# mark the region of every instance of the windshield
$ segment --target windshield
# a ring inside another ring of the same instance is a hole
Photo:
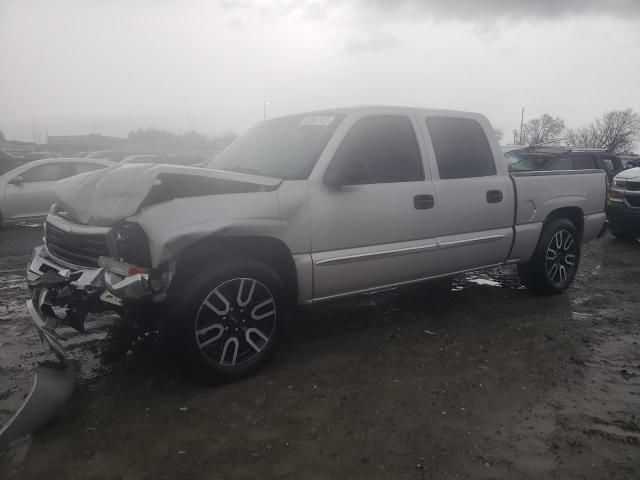
[[[344,114],[323,113],[321,114],[299,115],[265,121],[255,126],[235,141],[224,151],[208,164],[208,168],[239,172],[273,177],[291,180],[307,178],[331,136],[343,118]]]

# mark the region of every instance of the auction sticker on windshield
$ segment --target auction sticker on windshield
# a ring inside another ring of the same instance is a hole
[[[335,118],[334,116],[320,115],[318,116],[312,116],[306,117],[298,124],[301,126],[307,125],[318,126],[328,126],[332,123]]]

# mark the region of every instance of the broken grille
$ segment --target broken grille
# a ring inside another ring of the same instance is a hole
[[[49,253],[60,260],[74,265],[92,267],[98,267],[98,256],[109,256],[105,235],[99,234],[81,234],[64,231],[54,226],[50,223],[46,223],[46,246]]]

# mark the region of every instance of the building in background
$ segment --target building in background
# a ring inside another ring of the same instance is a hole
[[[90,134],[86,135],[78,135],[58,136],[48,135],[46,147],[48,151],[66,155],[72,155],[81,152],[101,150],[117,149],[125,144],[127,140],[125,138],[106,136],[98,134]]]

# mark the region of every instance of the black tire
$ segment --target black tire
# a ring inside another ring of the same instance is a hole
[[[230,259],[218,263],[190,277],[183,275],[172,288],[167,300],[168,318],[163,330],[171,350],[191,373],[203,380],[228,381],[251,374],[267,364],[277,349],[282,329],[288,318],[291,308],[284,284],[274,270],[264,263],[250,259]]]
[[[581,240],[579,233],[573,223],[567,219],[559,218],[550,221],[543,228],[536,250],[528,263],[518,265],[518,273],[523,284],[534,293],[542,295],[550,295],[560,293],[567,289],[572,282],[578,270],[580,258]]]

